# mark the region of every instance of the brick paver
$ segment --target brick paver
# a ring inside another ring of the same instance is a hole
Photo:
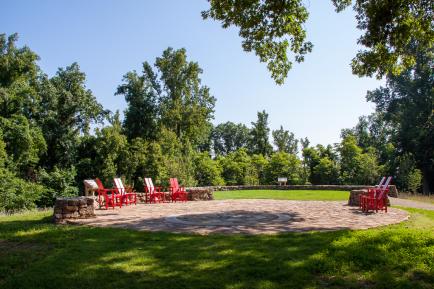
[[[147,231],[162,231],[196,233],[200,234],[219,233],[271,234],[282,232],[296,232],[316,230],[321,231],[349,229],[364,229],[402,222],[408,218],[407,212],[394,208],[389,208],[388,213],[381,212],[365,214],[356,207],[347,206],[345,202],[321,201],[256,200],[224,200],[220,201],[205,201],[181,203],[147,204],[140,204],[113,210],[96,210],[97,218],[77,220],[72,222],[95,226],[128,228]]]

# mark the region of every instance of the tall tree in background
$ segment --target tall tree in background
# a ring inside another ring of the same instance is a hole
[[[273,139],[278,151],[281,152],[285,152],[291,154],[297,154],[298,148],[298,139],[295,138],[294,133],[288,131],[283,129],[283,126],[280,126],[280,128],[281,129],[272,131],[272,133]]]
[[[392,74],[388,74],[386,87],[381,87],[368,93],[367,97],[368,101],[375,102],[377,111],[384,114],[385,118],[395,129],[395,144],[399,152],[412,154],[416,162],[418,168],[422,169],[423,177],[423,188],[424,192],[434,191],[434,87],[433,50],[430,51],[419,51],[416,65],[397,76]],[[416,50],[420,49],[416,44],[411,47]]]
[[[250,145],[249,147],[251,152],[257,154],[261,154],[265,156],[269,156],[272,152],[272,147],[269,142],[269,137],[270,129],[268,125],[268,114],[264,111],[256,113],[258,118],[256,122],[252,122]]]
[[[57,164],[63,167],[68,167],[75,164],[76,160],[76,150],[79,144],[79,136],[83,134],[88,134],[92,123],[102,122],[106,114],[101,104],[98,103],[95,97],[85,84],[86,78],[85,73],[81,72],[77,63],[73,63],[72,65],[65,68],[59,68],[55,76],[50,79],[46,76],[41,76],[41,82],[38,88],[38,92],[41,97],[41,108],[37,117],[39,123],[46,139],[49,152],[44,160],[44,165],[49,168],[53,167]]]
[[[215,102],[215,98],[211,95],[208,87],[201,84],[200,75],[202,71],[197,62],[191,62],[187,61],[186,49],[173,50],[171,47],[164,51],[162,56],[157,58],[155,64],[160,80],[159,86],[161,87],[160,104],[160,122],[162,126],[176,133],[177,137],[182,140],[188,140],[195,147],[202,144],[207,141],[212,127],[211,120],[213,117]]]
[[[127,108],[124,113],[124,120],[123,125],[125,133],[129,140],[139,137],[146,140],[150,140],[155,139],[157,130],[158,98],[161,92],[161,88],[156,75],[149,64],[146,61],[143,65],[142,75],[138,75],[137,71],[128,72],[123,78],[124,83],[117,88],[116,95],[124,95],[127,103]]]
[[[248,145],[250,136],[249,135],[249,129],[243,124],[236,124],[230,121],[228,122],[219,124],[213,129],[211,137],[213,145],[214,153],[217,155],[226,155],[241,148],[246,148]]]

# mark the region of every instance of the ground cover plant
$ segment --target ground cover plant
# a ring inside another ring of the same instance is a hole
[[[5,288],[227,288],[431,288],[434,283],[434,211],[407,209],[411,214],[410,220],[400,224],[380,228],[358,231],[347,230],[332,232],[291,233],[275,235],[197,235],[141,232],[123,229],[60,225],[51,224],[51,211],[34,212],[0,217],[0,287]]]
[[[234,191],[218,191],[214,192],[214,196],[216,200],[227,199],[270,199],[293,200],[316,200],[327,201],[348,200],[349,195],[349,191],[319,190],[238,190]]]

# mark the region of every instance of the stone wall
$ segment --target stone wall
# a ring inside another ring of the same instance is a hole
[[[94,210],[94,199],[90,197],[73,197],[69,198],[57,198],[55,202],[53,218],[55,223],[62,223],[67,222],[68,219],[77,219],[90,218],[95,217]]]
[[[222,191],[245,190],[332,190],[347,191],[365,189],[372,186],[362,185],[287,185],[283,186],[275,185],[241,185],[237,186],[214,186],[198,187],[194,187],[186,188],[187,191],[192,190],[199,190]],[[398,196],[398,192],[395,186],[391,184],[389,196],[396,197]]]
[[[187,194],[187,199],[190,201],[205,201],[212,200],[214,199],[213,194],[213,190],[209,188],[188,188],[187,190],[186,188]]]

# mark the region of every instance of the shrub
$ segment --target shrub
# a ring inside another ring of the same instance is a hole
[[[22,210],[34,208],[36,200],[40,198],[45,189],[44,187],[38,184],[26,181],[20,178],[18,178],[10,171],[4,168],[0,168],[0,211],[10,214],[11,213],[22,211]]]
[[[420,170],[418,169],[413,169],[409,174],[407,180],[407,184],[409,191],[413,192],[411,193],[416,193],[419,188],[420,188],[422,180],[422,174]]]
[[[65,197],[76,196],[78,193],[78,189],[75,185],[75,181],[76,171],[74,167],[67,169],[60,169],[56,167],[51,172],[41,169],[38,174],[38,179],[40,183],[44,185],[47,188],[36,202],[39,207],[50,207],[54,204],[54,200],[58,197]]]

